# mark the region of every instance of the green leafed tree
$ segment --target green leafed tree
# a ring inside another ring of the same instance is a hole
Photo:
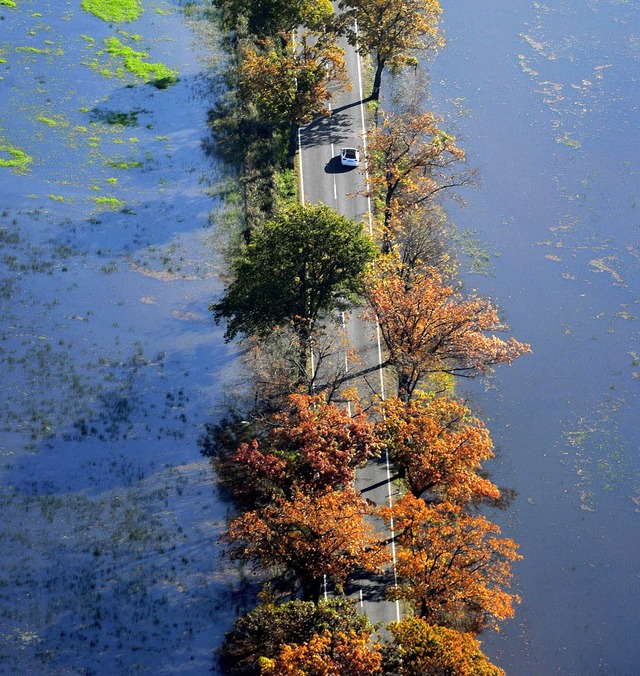
[[[271,658],[277,655],[281,645],[307,643],[314,635],[329,631],[336,635],[341,634],[370,632],[374,629],[365,615],[359,613],[354,602],[344,598],[332,598],[318,603],[296,600],[280,604],[276,603],[268,594],[263,594],[262,602],[253,610],[236,621],[233,630],[227,634],[225,642],[220,653],[220,662],[225,674],[232,676],[258,676],[260,673],[259,658]]]
[[[226,339],[231,340],[239,335],[265,337],[277,326],[290,325],[294,327],[304,359],[300,361],[304,368],[311,333],[322,316],[348,305],[362,291],[362,277],[368,263],[375,257],[375,246],[360,224],[343,217],[326,205],[304,205],[296,204],[286,208],[259,230],[233,265],[233,278],[222,298],[210,307],[217,322],[226,321]]]

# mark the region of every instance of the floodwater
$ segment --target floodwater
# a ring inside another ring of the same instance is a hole
[[[640,673],[639,617],[640,613],[640,340],[640,211],[638,205],[640,146],[640,3],[635,0],[557,0],[546,3],[487,0],[480,7],[470,1],[442,3],[448,43],[431,65],[432,107],[446,114],[472,165],[481,170],[482,187],[465,192],[466,209],[450,211],[474,258],[473,272],[465,273],[465,285],[495,299],[517,339],[532,343],[533,353],[498,371],[486,392],[479,383],[466,390],[474,407],[490,426],[499,456],[491,468],[498,483],[518,491],[510,509],[492,515],[506,534],[520,543],[524,561],[515,567],[515,589],[523,598],[512,621],[504,623],[501,634],[483,636],[485,650],[494,662],[516,676],[616,674],[630,676]]]
[[[223,65],[211,23],[202,11],[209,3],[142,2],[144,12],[135,22],[111,25],[83,11],[79,2],[21,0],[0,5],[0,162],[16,166],[0,166],[0,379],[3,399],[0,411],[0,665],[2,673],[209,673],[212,652],[233,620],[229,590],[216,545],[226,506],[218,499],[208,463],[199,455],[197,440],[219,403],[234,360],[206,308],[219,289],[212,249],[217,202],[214,189],[223,176],[205,151],[207,111],[220,90]],[[105,52],[105,40],[115,37],[149,63],[160,63],[178,73],[178,83],[158,89],[123,68],[125,59]]]

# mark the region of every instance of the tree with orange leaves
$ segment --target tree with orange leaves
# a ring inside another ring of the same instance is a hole
[[[278,578],[293,580],[295,589],[299,587],[305,600],[318,601],[323,575],[341,586],[354,570],[359,567],[373,571],[379,570],[389,558],[385,545],[369,525],[364,523],[364,517],[373,511],[360,494],[351,488],[312,496],[301,493],[295,494],[291,500],[276,499],[274,503],[256,511],[249,512],[234,519],[221,539],[228,544],[231,558],[255,563],[256,568],[275,568]]]
[[[274,658],[262,658],[260,662],[261,666],[261,676],[369,676],[382,675],[381,656],[378,644],[370,644],[370,634],[366,632],[359,634],[352,632],[348,634],[341,633],[334,637],[328,630],[320,634],[315,634],[307,644],[281,644],[279,654]]]
[[[378,433],[385,442],[396,467],[402,469],[409,488],[416,498],[427,492],[435,500],[443,500],[463,505],[472,500],[490,499],[495,500],[500,497],[500,492],[494,484],[478,474],[482,461],[493,457],[491,437],[483,423],[462,403],[449,398],[417,393],[416,397],[405,403],[396,397],[387,400],[380,406],[384,415],[378,427]]]
[[[326,402],[325,397],[294,394],[289,396],[289,409],[276,414],[274,423],[264,439],[241,444],[236,453],[235,460],[250,469],[255,486],[268,498],[278,495],[290,498],[296,492],[315,493],[344,488],[354,481],[356,467],[361,466],[370,458],[379,453],[380,443],[374,431],[374,426],[359,407],[350,415],[345,408]]]
[[[491,663],[481,650],[479,641],[468,633],[459,632],[449,628],[431,625],[417,617],[408,617],[402,621],[392,623],[389,627],[393,640],[383,647],[385,673],[391,673],[401,676],[505,676],[505,672]]]
[[[370,194],[380,201],[384,231],[392,227],[393,219],[410,209],[431,199],[444,190],[471,183],[473,179],[473,172],[458,170],[459,165],[465,160],[465,152],[455,144],[456,139],[440,128],[442,119],[429,112],[421,113],[408,112],[398,114],[382,113],[381,122],[370,134],[367,155],[368,162],[374,168],[370,176]]]
[[[396,370],[400,395],[403,400],[409,400],[420,383],[430,373],[441,372],[470,377],[489,372],[493,366],[503,363],[511,364],[515,358],[530,351],[530,347],[511,338],[507,342],[486,333],[507,330],[507,326],[500,321],[497,311],[489,300],[473,295],[464,297],[450,285],[444,283],[440,274],[433,268],[426,272],[413,274],[409,280],[402,278],[397,272],[397,258],[393,254],[378,259],[365,278],[365,294],[370,307],[364,315],[372,320],[376,316],[388,353],[388,363]]]
[[[392,507],[382,507],[378,510],[386,521],[393,519],[396,536],[396,570],[401,582],[391,593],[391,597],[408,600],[414,604],[419,616],[429,623],[477,633],[488,627],[497,629],[497,621],[514,616],[513,602],[519,602],[519,597],[507,592],[512,575],[511,564],[522,558],[517,552],[517,544],[510,539],[497,537],[500,533],[500,528],[483,517],[468,515],[461,507],[446,503],[427,505],[425,501],[408,493]]]
[[[330,112],[329,103],[334,93],[350,89],[351,85],[349,81],[344,60],[344,50],[338,46],[334,36],[327,34],[323,36],[313,36],[303,33],[300,43],[288,44],[281,50],[273,39],[266,40],[262,50],[246,49],[239,67],[239,93],[242,100],[255,106],[262,119],[271,122],[286,122],[291,124],[291,133],[289,153],[292,161],[298,127]]]

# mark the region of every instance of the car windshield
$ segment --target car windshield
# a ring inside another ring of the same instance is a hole
[[[357,150],[348,148],[343,150],[343,153],[345,157],[351,159],[355,159],[356,155],[356,151]]]

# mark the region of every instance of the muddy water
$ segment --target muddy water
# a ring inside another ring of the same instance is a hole
[[[466,285],[494,297],[517,338],[532,343],[533,354],[500,371],[485,393],[479,383],[466,392],[492,429],[499,456],[493,467],[497,481],[518,491],[510,510],[494,515],[506,533],[520,543],[525,560],[516,569],[516,588],[523,598],[514,620],[506,623],[498,636],[484,636],[484,648],[496,663],[516,675],[639,674],[638,614],[640,610],[640,341],[640,214],[638,207],[640,144],[640,3],[600,0],[541,3],[488,0],[479,8],[471,2],[443,3],[448,44],[431,66],[434,107],[447,114],[472,163],[482,171],[482,188],[466,192],[467,208],[451,213],[460,229],[467,232],[483,274],[465,273]]]
[[[219,92],[223,67],[203,3],[142,2],[144,12],[131,24],[109,24],[82,11],[80,3],[19,0],[14,8],[0,5],[0,162],[0,189],[0,378],[3,396],[0,411],[0,540],[0,670],[7,673],[132,673],[140,668],[155,673],[208,673],[213,650],[232,621],[228,590],[215,542],[224,515],[207,464],[200,459],[196,441],[219,402],[233,359],[206,310],[217,284],[210,240],[215,231],[215,187],[220,172],[203,150],[208,108]],[[180,76],[177,83],[165,89],[154,88],[126,69],[122,58],[105,53],[105,40],[113,37],[144,56],[143,61],[163,64]]]

